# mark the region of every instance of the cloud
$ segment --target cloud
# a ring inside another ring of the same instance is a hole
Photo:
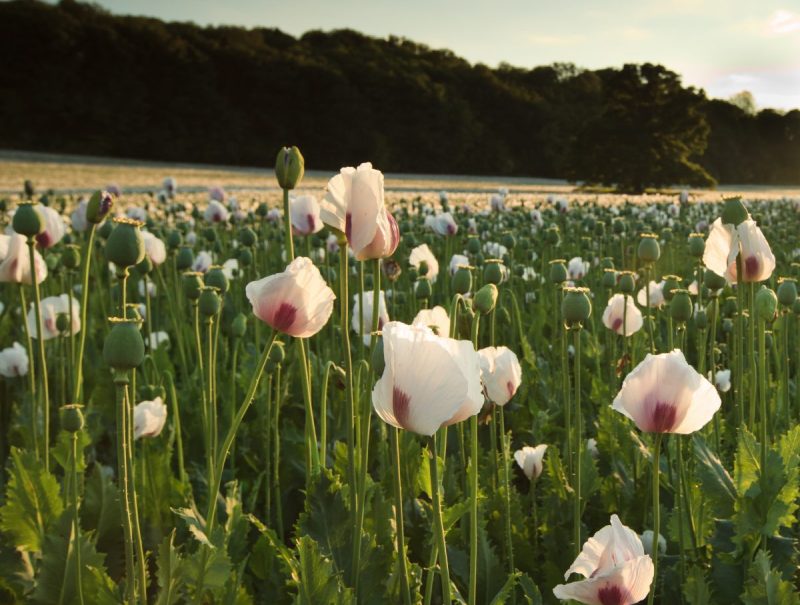
[[[781,9],[773,13],[769,21],[769,31],[774,35],[780,35],[789,34],[795,32],[800,32],[800,16],[790,11]]]
[[[727,98],[743,90],[749,90],[754,96],[759,107],[768,107],[780,109],[800,109],[800,68],[753,71],[737,71],[720,74],[702,85],[711,97]]]
[[[579,44],[585,41],[586,37],[580,34],[530,34],[526,37],[526,41],[530,44],[548,46],[569,46]]]

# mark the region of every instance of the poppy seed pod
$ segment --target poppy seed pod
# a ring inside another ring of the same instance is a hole
[[[695,312],[694,316],[695,326],[701,330],[705,330],[708,326],[708,312],[704,309],[700,308]]]
[[[115,225],[106,243],[105,250],[106,258],[120,268],[135,266],[144,259],[145,255],[144,241],[140,231],[141,222],[125,218],[113,218]]]
[[[203,287],[203,273],[187,271],[182,274],[182,285],[185,296],[191,301],[197,301],[200,296],[201,290]]]
[[[176,268],[180,271],[184,271],[190,268],[194,261],[194,255],[191,247],[186,246],[182,246],[178,252],[176,256]]]
[[[796,281],[791,278],[781,278],[779,281],[779,285],[777,291],[777,296],[780,304],[787,308],[792,306],[795,302],[798,296]]]
[[[568,275],[566,265],[564,259],[557,259],[550,261],[549,277],[550,283],[559,284],[567,280]]]
[[[503,278],[503,274],[500,260],[494,259],[490,259],[486,261],[483,276],[485,282],[497,285],[500,284]]]
[[[146,275],[152,272],[154,265],[151,259],[147,256],[140,262],[136,266],[136,271],[141,275]]]
[[[617,272],[613,269],[605,269],[603,274],[602,281],[602,286],[609,289],[614,288],[617,282]]]
[[[86,210],[86,220],[93,224],[98,224],[104,221],[106,217],[109,213],[113,206],[113,197],[108,191],[95,191],[89,199]]]
[[[640,260],[646,263],[654,263],[660,258],[661,252],[659,243],[655,235],[651,234],[641,234],[637,253]]]
[[[622,293],[628,294],[632,294],[635,290],[636,282],[634,273],[630,271],[624,271],[619,273],[619,288]]]
[[[481,248],[480,242],[478,238],[473,237],[467,240],[466,248],[469,253],[474,255],[479,253]]]
[[[495,308],[498,296],[498,290],[495,284],[490,283],[485,285],[479,290],[477,292],[474,299],[475,309],[482,314],[487,314]]]
[[[38,235],[44,231],[46,227],[44,217],[39,209],[33,204],[29,202],[21,202],[18,206],[13,216],[12,222],[12,226],[15,232],[21,235],[30,237]]]
[[[734,198],[729,198],[725,200],[721,214],[722,223],[738,226],[749,218],[749,214],[740,197],[736,197]]]
[[[172,229],[169,233],[166,240],[167,246],[170,250],[177,250],[182,243],[182,235],[180,231],[176,229]]]
[[[257,237],[255,232],[251,228],[247,227],[244,227],[238,231],[237,237],[240,244],[246,247],[251,247],[256,244]]]
[[[239,338],[243,337],[246,332],[247,324],[247,317],[242,313],[238,313],[231,322],[231,326],[230,331],[231,335],[235,338]]]
[[[253,259],[252,253],[248,248],[244,248],[239,250],[238,258],[239,264],[243,267],[251,266]]]
[[[97,231],[97,235],[103,240],[107,240],[111,233],[113,229],[113,224],[111,220],[107,220],[101,224]]]
[[[290,147],[283,147],[278,153],[276,158],[275,171],[276,178],[281,188],[285,190],[292,190],[299,184],[303,177],[304,173],[304,159],[300,151],[296,146]]]
[[[82,430],[84,426],[84,416],[82,410],[83,406],[79,404],[68,404],[61,407],[59,410],[60,425],[63,430],[69,433],[76,433]]]
[[[219,312],[221,304],[220,297],[215,287],[205,286],[201,290],[198,302],[198,307],[201,314],[205,317],[209,318],[214,316]]]
[[[705,242],[702,234],[696,233],[689,234],[688,243],[688,251],[691,256],[698,259],[702,258],[705,250]]]
[[[755,298],[755,304],[756,316],[759,321],[765,321],[771,323],[776,318],[778,299],[775,292],[771,289],[766,287],[762,287],[757,291]]]
[[[218,289],[221,294],[224,294],[228,292],[230,286],[229,281],[221,266],[214,265],[210,267],[204,276],[204,281],[206,286],[210,286]]]
[[[142,400],[153,400],[157,398],[166,399],[166,392],[164,386],[158,385],[144,384],[139,387],[139,395]]]
[[[733,320],[730,318],[724,318],[722,322],[722,328],[723,332],[727,334],[732,332],[734,327]]]
[[[71,270],[77,269],[80,265],[80,250],[79,246],[72,244],[68,244],[64,249],[61,256],[61,263],[64,268]]]
[[[464,295],[471,291],[472,287],[472,273],[470,269],[464,266],[460,266],[456,271],[453,277],[453,288],[456,293]]]
[[[430,299],[432,292],[431,281],[424,277],[420,277],[415,283],[415,295],[417,299]]]
[[[114,370],[130,370],[139,366],[144,358],[144,342],[140,332],[141,319],[137,320],[118,318],[110,318],[109,320],[112,325],[111,329],[104,342],[103,355],[105,362]]]
[[[502,236],[501,244],[510,250],[516,246],[516,239],[512,233],[507,233]]]
[[[545,241],[548,245],[553,246],[558,246],[560,242],[560,233],[558,227],[554,226],[550,226],[545,232]]]
[[[565,295],[561,307],[563,317],[566,323],[570,325],[579,324],[589,318],[591,314],[592,308],[591,302],[587,294],[588,288],[565,288]]]
[[[704,284],[707,288],[713,292],[722,289],[726,285],[726,281],[724,277],[706,269],[703,275],[703,280]]]
[[[662,291],[664,298],[667,302],[671,301],[675,292],[681,288],[681,279],[679,276],[671,275],[666,275],[662,276],[663,282]]]
[[[618,235],[619,235],[625,232],[625,226],[624,219],[620,218],[615,218],[612,222],[613,232]]]
[[[672,298],[670,302],[670,315],[674,321],[681,323],[688,322],[692,315],[692,303],[688,291],[681,289],[675,289],[672,293]]]

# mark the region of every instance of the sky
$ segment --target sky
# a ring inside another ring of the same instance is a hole
[[[753,93],[758,108],[800,109],[800,0],[479,0],[93,0],[113,13],[147,15],[167,20],[191,21],[203,25],[240,25],[248,27],[275,27],[296,36],[312,29],[349,28],[379,37],[397,35],[437,48],[447,48],[470,61],[495,66],[503,61],[522,68],[567,61],[590,69],[642,62],[660,63],[682,75],[684,83],[705,89],[710,97],[726,98],[745,89]]]

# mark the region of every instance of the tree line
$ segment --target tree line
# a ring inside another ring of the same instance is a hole
[[[65,0],[53,5],[33,0],[0,3],[0,137],[1,147],[159,160],[242,165],[268,165],[279,145],[300,145],[309,167],[334,170],[366,159],[389,172],[509,175],[548,177],[636,190],[666,185],[711,185],[718,183],[800,184],[800,112],[755,111],[743,104],[707,98],[703,91],[682,85],[679,75],[660,65],[644,64],[588,71],[567,63],[527,68],[471,64],[448,50],[435,49],[401,38],[378,39],[349,30],[311,31],[297,38],[272,28],[212,27],[140,17],[116,16],[94,5]]]

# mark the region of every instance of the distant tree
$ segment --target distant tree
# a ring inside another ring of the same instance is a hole
[[[754,96],[750,91],[744,90],[729,97],[728,102],[738,107],[749,115],[755,115],[757,112],[757,107]]]
[[[700,186],[713,185],[715,181],[698,162],[705,150],[709,129],[702,110],[705,102],[704,95],[692,88],[682,88],[679,76],[660,65],[645,64],[641,65],[625,65],[621,70],[609,69],[601,71],[604,93],[601,109],[593,119],[589,120],[578,134],[570,153],[569,174],[573,180],[612,186],[624,191],[640,192],[649,187],[661,187],[675,184]]]

